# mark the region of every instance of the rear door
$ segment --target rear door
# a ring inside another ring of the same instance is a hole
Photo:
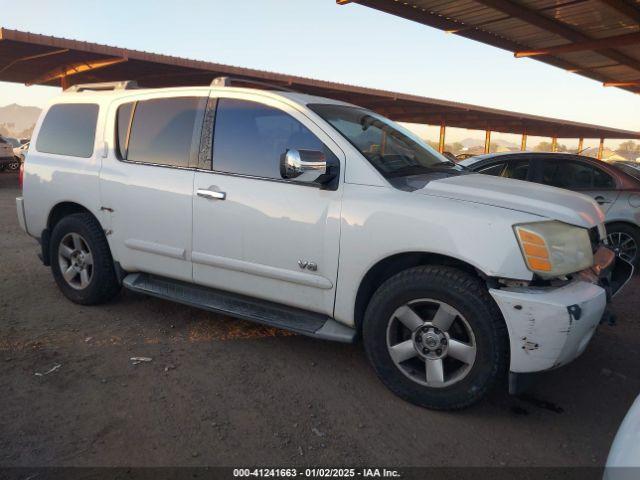
[[[589,162],[576,159],[570,159],[549,157],[537,160],[536,175],[536,181],[543,184],[579,192],[590,196],[596,200],[604,212],[608,211],[617,198],[620,192],[616,187],[615,179],[604,170]]]
[[[108,123],[114,131],[108,136],[115,146],[103,162],[101,173],[101,190],[103,206],[110,220],[110,243],[117,259],[125,270],[146,272],[188,281],[192,281],[191,250],[192,218],[192,200],[194,173],[193,159],[197,159],[198,143],[208,92],[201,90],[174,96],[155,98],[144,97],[134,100],[122,101],[111,108]]]

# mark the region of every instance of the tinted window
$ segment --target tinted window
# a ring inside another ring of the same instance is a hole
[[[127,154],[126,150],[127,144],[127,136],[129,132],[129,128],[133,111],[134,103],[129,103],[121,105],[118,109],[116,122],[117,124],[117,148],[120,159],[127,159]]]
[[[484,174],[498,176],[501,174],[505,164],[504,162],[498,162],[500,163],[490,165],[479,169],[478,172]]]
[[[98,105],[92,104],[59,104],[51,107],[44,118],[37,140],[36,147],[39,152],[90,158],[93,152],[98,111]]]
[[[200,131],[195,126],[200,124],[206,102],[206,98],[196,97],[179,97],[155,99],[138,102],[135,107],[134,116],[127,150],[126,159],[131,161],[183,167],[189,166],[191,153],[197,150],[191,147],[199,141]],[[117,130],[120,136],[120,123]]]
[[[508,161],[507,167],[504,172],[501,173],[503,177],[521,180],[527,180],[529,167],[529,161],[527,160]]]
[[[230,99],[219,99],[215,120],[213,150],[213,169],[217,171],[271,178],[281,178],[280,169],[280,159],[287,149],[303,149],[321,151],[330,154],[321,141],[302,124],[289,115],[277,109],[254,102]]]
[[[542,183],[562,188],[573,189],[610,188],[615,188],[615,182],[609,175],[597,168],[585,163],[572,161],[561,160],[557,161],[551,160],[547,160],[543,162],[542,175]]]

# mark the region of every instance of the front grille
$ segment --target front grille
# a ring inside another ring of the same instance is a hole
[[[596,251],[599,247],[601,243],[600,235],[599,233],[598,226],[594,226],[588,230],[592,250],[595,254]]]

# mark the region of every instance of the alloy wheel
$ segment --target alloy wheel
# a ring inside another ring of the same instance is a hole
[[[450,386],[462,380],[469,372],[475,363],[477,352],[475,336],[469,324],[459,311],[450,305],[434,299],[420,299],[409,302],[397,309],[390,318],[387,329],[387,346],[391,359],[399,370],[411,380],[424,386],[438,388]]]
[[[609,246],[613,249],[617,256],[628,262],[633,264],[635,262],[638,252],[638,246],[634,238],[630,235],[624,232],[614,231],[607,236]]]
[[[72,232],[65,235],[59,245],[58,252],[58,260],[61,274],[68,285],[75,289],[80,290],[84,289],[90,284],[93,274],[93,258],[91,250],[86,241],[81,235]]]

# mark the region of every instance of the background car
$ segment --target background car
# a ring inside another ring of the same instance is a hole
[[[19,162],[23,162],[24,162],[26,153],[27,152],[29,148],[30,142],[25,142],[27,143],[22,144],[18,147],[14,148],[13,151],[14,155]],[[19,167],[19,163],[18,164],[18,169]]]
[[[640,260],[640,176],[634,176],[613,165],[585,156],[563,153],[529,152],[509,152],[481,155],[464,160],[458,163],[474,172],[539,183],[566,189],[589,195],[597,201],[606,215],[606,226],[610,245],[620,257],[638,267]]]
[[[16,161],[13,151],[13,147],[11,143],[6,139],[0,135],[0,170],[3,170]]]

